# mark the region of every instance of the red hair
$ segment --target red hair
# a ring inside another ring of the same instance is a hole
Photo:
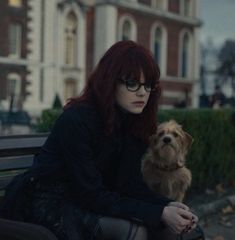
[[[156,131],[157,125],[156,113],[158,106],[158,99],[160,95],[160,90],[159,81],[160,73],[159,68],[154,59],[150,51],[138,44],[132,41],[120,41],[111,46],[100,60],[97,66],[90,76],[80,97],[70,99],[64,108],[67,108],[75,104],[82,102],[86,102],[90,103],[96,107],[100,113],[105,124],[105,131],[107,134],[111,134],[114,128],[117,111],[115,105],[115,93],[116,87],[119,82],[119,78],[123,76],[131,76],[139,80],[142,71],[146,81],[151,83],[156,89],[150,93],[148,102],[141,114],[128,114],[129,129],[133,134],[146,142],[150,136]]]

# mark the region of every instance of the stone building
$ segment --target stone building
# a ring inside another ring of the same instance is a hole
[[[186,100],[187,105],[191,107],[197,107],[198,97],[199,61],[199,31],[201,23],[199,17],[199,0],[48,0],[2,0],[0,8],[5,13],[0,18],[5,19],[0,28],[4,33],[0,35],[0,43],[4,42],[0,49],[0,68],[9,69],[7,73],[3,71],[0,79],[1,87],[0,95],[3,105],[7,105],[7,85],[13,75],[21,83],[20,94],[24,108],[34,114],[38,114],[43,109],[51,107],[56,94],[58,94],[63,103],[70,97],[80,93],[89,74],[104,52],[116,41],[130,39],[138,42],[151,50],[160,67],[163,90],[161,103],[162,107],[171,107],[182,100]],[[19,39],[16,38],[17,33],[13,33],[15,42],[20,41],[21,53],[13,62],[8,45],[11,43],[8,36],[11,32],[9,22],[9,16],[12,12],[21,16],[22,28]],[[12,3],[21,7],[12,6]],[[9,68],[13,64],[14,68]]]
[[[28,72],[27,67],[27,57],[28,51],[27,47],[28,43],[27,34],[28,31],[27,26],[27,0],[1,0],[0,3],[0,107],[8,109],[11,101],[11,107],[19,109],[22,108],[23,102],[27,100],[29,93],[27,90],[29,83],[27,79]]]

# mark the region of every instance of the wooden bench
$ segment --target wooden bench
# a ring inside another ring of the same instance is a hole
[[[21,173],[31,166],[33,162],[34,155],[38,153],[40,149],[48,137],[48,133],[41,134],[29,135],[7,136],[0,136],[0,202],[4,196],[5,192],[5,188],[12,179],[17,175]],[[34,224],[19,222],[0,218],[0,239],[36,239],[57,240],[54,234],[46,228],[42,226]]]
[[[4,190],[7,185],[12,179],[13,177],[22,172],[32,165],[34,154],[37,154],[48,136],[48,133],[44,133],[42,134],[29,135],[7,136],[1,136],[0,139],[0,198],[4,197]]]

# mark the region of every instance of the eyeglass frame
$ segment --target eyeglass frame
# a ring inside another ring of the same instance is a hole
[[[120,78],[118,79],[122,82],[121,83],[125,84],[127,90],[131,92],[136,92],[142,87],[140,86],[144,86],[145,91],[149,93],[155,91],[156,91],[156,87],[152,88],[149,90],[146,89],[146,82],[142,83],[141,83],[138,81],[134,79],[126,79]],[[138,85],[138,86],[136,90],[130,90],[127,85],[127,82],[131,80],[134,81],[139,84]]]

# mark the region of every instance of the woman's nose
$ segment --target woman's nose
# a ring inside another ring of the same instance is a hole
[[[141,87],[137,90],[136,94],[140,96],[142,96],[146,94],[146,91],[143,84],[142,86],[139,86]]]

